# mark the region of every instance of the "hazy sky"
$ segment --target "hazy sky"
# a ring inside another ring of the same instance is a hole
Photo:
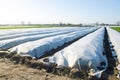
[[[9,23],[7,24],[17,23],[21,23],[21,21],[24,21],[25,23],[29,22],[34,23],[57,23],[61,22],[68,23],[86,23],[101,22],[110,23],[114,23],[119,20],[120,22],[120,0],[0,0],[0,24]]]

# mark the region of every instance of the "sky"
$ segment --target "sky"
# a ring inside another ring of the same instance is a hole
[[[76,24],[83,23],[93,23],[97,22],[104,23],[114,23],[118,21],[120,21],[120,0],[0,0],[0,24],[18,24],[24,21],[27,25],[28,22],[34,23],[32,24],[44,24],[49,23],[47,24],[57,23],[61,23],[59,22],[66,23],[72,23]]]

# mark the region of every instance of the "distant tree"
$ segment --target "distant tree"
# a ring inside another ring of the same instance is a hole
[[[66,26],[72,26],[72,24],[71,23],[67,23]]]
[[[21,25],[25,25],[25,22],[23,21],[21,21]]]
[[[60,21],[59,26],[63,26],[61,27],[65,26],[64,27],[68,25],[66,24],[61,22]]]
[[[77,25],[80,27],[81,27],[84,25],[82,24]]]
[[[116,24],[118,26],[120,26],[120,21],[117,21]]]
[[[97,22],[94,24],[97,26],[99,26],[99,23]]]
[[[104,26],[105,26],[105,23],[102,23],[99,25]]]
[[[29,27],[31,24],[30,20],[28,23]]]
[[[60,21],[59,26],[62,26],[64,24],[61,22]]]

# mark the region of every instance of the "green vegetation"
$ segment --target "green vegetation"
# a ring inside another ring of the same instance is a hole
[[[112,26],[111,28],[119,32],[120,32],[120,26]]]
[[[1,30],[14,29],[20,29],[33,28],[53,28],[50,26],[1,26],[0,29]]]

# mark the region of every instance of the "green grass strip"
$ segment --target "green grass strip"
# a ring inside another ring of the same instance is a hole
[[[110,27],[113,29],[119,32],[120,32],[120,26],[113,26],[115,27]]]
[[[21,29],[34,28],[52,28],[54,27],[48,26],[3,26],[5,27],[1,26],[0,29],[1,30],[14,29]]]

